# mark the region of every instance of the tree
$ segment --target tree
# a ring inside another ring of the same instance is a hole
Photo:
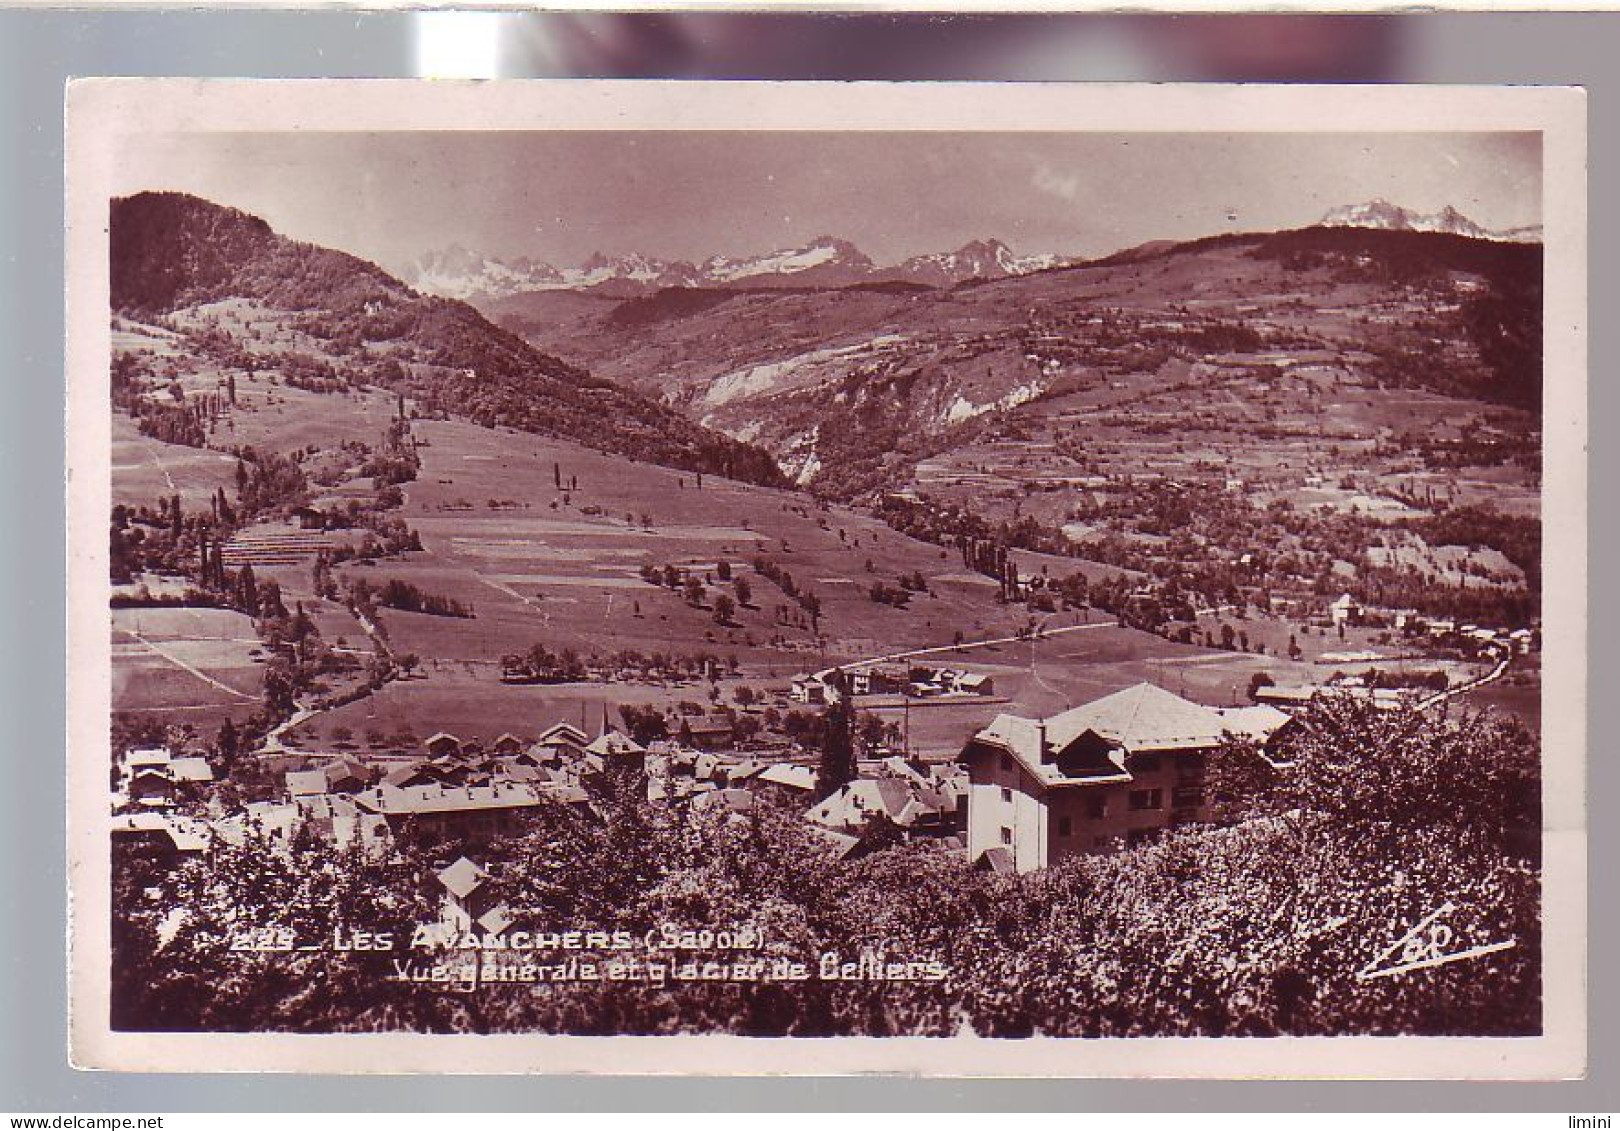
[[[801,603],[811,620],[812,631],[819,634],[819,623],[821,615],[821,604],[819,598],[811,593],[805,593],[801,599]]]
[[[736,608],[732,598],[723,593],[716,596],[713,603],[713,618],[717,624],[726,625],[731,623]]]
[[[668,736],[667,724],[663,713],[655,707],[626,704],[619,708],[621,718],[630,737],[643,745]]]
[[[409,678],[420,666],[421,662],[420,657],[414,653],[406,653],[396,658],[396,663],[401,672]]]
[[[885,741],[887,732],[885,725],[878,716],[869,713],[861,715],[857,730],[861,750],[871,753],[880,749]]]
[[[748,606],[752,593],[751,586],[744,576],[736,576],[733,580],[733,588],[738,604],[744,607]]]
[[[833,694],[833,700],[824,713],[825,725],[822,736],[816,787],[817,800],[828,797],[857,776],[856,756],[853,735],[853,723],[847,676],[840,670],[835,670],[826,680]]]

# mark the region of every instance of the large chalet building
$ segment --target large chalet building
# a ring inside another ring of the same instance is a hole
[[[1046,719],[1034,719],[1002,714],[971,738],[960,757],[969,774],[968,858],[997,868],[1025,872],[1047,867],[1072,854],[1107,852],[1122,844],[1134,844],[1169,826],[1209,820],[1210,812],[1204,786],[1206,760],[1230,733],[1265,742],[1289,717],[1274,711],[1264,734],[1254,734],[1257,719],[1227,719],[1220,710],[1199,705],[1149,683],[1142,683]]]

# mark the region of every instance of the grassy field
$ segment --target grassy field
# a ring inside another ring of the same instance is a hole
[[[227,610],[179,608],[136,608],[111,610],[112,703],[114,710],[157,712],[181,718],[200,715],[214,720],[225,712],[244,714],[259,706],[261,677],[259,642],[249,618]]]
[[[234,491],[235,458],[226,453],[166,443],[141,435],[130,418],[122,413],[113,413],[111,449],[112,502],[129,506],[152,505],[158,497],[179,495],[186,509],[202,508],[221,486]]]
[[[537,644],[601,656],[625,649],[680,654],[707,652],[738,659],[741,678],[720,683],[728,702],[738,681],[779,696],[794,673],[910,650],[1011,635],[1030,621],[1023,608],[998,604],[995,583],[965,570],[956,556],[842,508],[820,509],[800,495],[707,478],[621,460],[558,441],[444,421],[418,421],[422,474],[408,488],[404,516],[421,534],[425,550],[367,565],[344,564],[339,573],[380,586],[394,578],[472,607],[474,618],[381,610],[393,649],[421,657],[421,673],[363,701],[323,714],[302,728],[295,739],[308,745],[331,744],[334,730],[422,737],[442,729],[469,737],[532,733],[557,720],[585,718],[594,731],[605,704],[614,720],[620,703],[709,703],[707,683],[666,686],[630,683],[515,686],[500,683],[500,657]],[[1176,645],[1135,630],[1101,626],[1071,635],[928,658],[994,675],[1000,695],[990,700],[916,707],[912,731],[917,748],[943,757],[998,710],[1055,712],[1146,678],[1222,703],[1245,689],[1251,671],[1287,663]],[[821,633],[779,621],[778,609],[797,622],[800,607],[749,564],[758,555],[769,557],[822,602]],[[305,599],[327,638],[340,629],[358,639],[352,618],[309,597],[307,571],[289,567],[272,571],[293,599]],[[871,602],[869,583],[921,571],[932,590],[903,611]],[[707,580],[702,606],[639,578],[642,564],[678,566]],[[716,575],[720,560],[751,585],[750,601],[726,627],[713,619],[714,596],[737,591]],[[1101,620],[1094,612],[1046,617],[1048,629]]]
[[[603,654],[619,650],[707,652],[736,656],[753,672],[783,675],[846,658],[948,642],[956,630],[968,637],[1002,635],[1022,623],[1017,611],[996,604],[994,584],[965,572],[955,554],[901,535],[873,519],[839,507],[822,511],[802,496],[705,476],[701,490],[694,475],[602,455],[568,443],[448,422],[417,422],[423,471],[409,488],[404,516],[421,534],[426,553],[366,569],[379,583],[394,576],[475,607],[476,621],[383,613],[396,642],[426,655],[492,660],[537,643]],[[902,611],[871,602],[867,591],[877,579],[894,586],[899,576],[921,571],[934,591]],[[751,566],[760,556],[788,571],[800,592],[814,593],[823,608],[820,640],[795,602]],[[641,580],[642,565],[672,565],[705,581],[703,603],[693,606],[676,592]],[[717,576],[721,560],[750,587],[749,599],[724,626],[714,619],[715,598],[723,593],[736,603],[737,589]]]

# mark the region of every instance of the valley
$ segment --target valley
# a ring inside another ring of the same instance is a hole
[[[289,315],[273,295],[206,296],[151,317],[133,309],[115,319],[114,355],[137,387],[140,427],[115,412],[114,497],[132,513],[170,496],[177,511],[241,503],[243,466],[271,457],[296,470],[222,550],[229,565],[249,565],[328,645],[327,672],[304,675],[300,701],[330,703],[286,737],[315,751],[356,733],[411,734],[427,721],[489,739],[553,715],[595,725],[630,704],[669,713],[756,715],[753,733],[778,734],[793,678],[915,649],[1006,638],[1019,642],[959,653],[959,666],[994,679],[995,701],[928,704],[905,739],[916,754],[944,760],[997,710],[1052,711],[1149,677],[1222,702],[1246,702],[1255,680],[1298,685],[1406,666],[1460,682],[1483,661],[1477,639],[1412,634],[1418,616],[1523,627],[1531,581],[1511,523],[1538,521],[1537,421],[1530,410],[1464,393],[1497,380],[1466,332],[1437,339],[1446,382],[1389,369],[1390,344],[1458,320],[1469,295],[1520,269],[1524,248],[1441,236],[1320,230],[1124,252],[1112,260],[955,286],[663,290],[627,299],[561,288],[488,298],[484,311],[537,346],[551,371],[616,382],[774,457],[781,486],[672,466],[586,441],[461,417],[415,337],[345,340],[327,316]],[[242,688],[239,652],[190,672],[120,627],[120,709],[198,711]],[[124,587],[183,604],[184,536]],[[392,583],[470,615],[378,608],[373,594]],[[166,442],[161,423],[187,407],[207,425],[204,445]],[[1450,544],[1441,514],[1475,516],[1472,543]],[[1350,593],[1371,614],[1328,618],[1328,602]],[[361,316],[411,299],[384,282]],[[1090,624],[1084,647],[1040,631]],[[539,677],[513,677],[530,653],[548,657]],[[1400,270],[1371,261],[1369,248],[1400,252]],[[872,703],[886,721],[910,705]]]
[[[106,1022],[118,1033],[248,1033],[1075,1037],[1329,1035],[1529,1036],[1542,1033],[1542,836],[1568,813],[1542,804],[1543,670],[1568,673],[1566,641],[1544,641],[1542,152],[1535,137],[1222,131],[707,129],[681,128],[282,130],[128,138],[107,208],[108,366],[71,376],[111,417],[110,506],[77,492],[72,553],[107,546],[106,622],[78,652],[108,650],[107,745],[74,740],[72,788],[106,820],[108,937]],[[1398,981],[1399,928],[1439,917],[1464,950]]]

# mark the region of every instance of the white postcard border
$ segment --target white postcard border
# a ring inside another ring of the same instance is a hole
[[[1586,1044],[1586,235],[1585,94],[1574,88],[1250,86],[1119,84],[965,84],[661,82],[574,80],[445,83],[408,80],[186,80],[86,79],[69,85],[67,154],[68,836],[71,1059],[79,1067],[143,1071],[417,1073],[472,1072],[685,1075],[926,1075],[932,1076],[1304,1079],[1571,1079],[1584,1074]],[[107,223],[113,137],[162,132],[425,130],[844,130],[1396,132],[1533,130],[1543,132],[1545,259],[1543,835],[1543,1036],[1522,1038],[1154,1038],[1104,1039],[623,1037],[118,1033],[108,1029],[109,875],[105,806],[111,689],[106,614],[110,460]]]

